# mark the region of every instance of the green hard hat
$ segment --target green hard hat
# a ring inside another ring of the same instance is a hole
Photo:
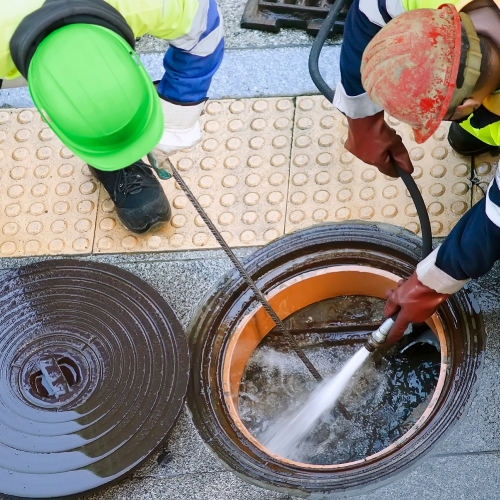
[[[52,130],[73,153],[91,165],[102,170],[115,170],[128,166],[150,152],[160,140],[163,132],[163,116],[158,95],[151,80],[136,54],[123,38],[106,28],[88,24],[72,24],[54,31],[40,43],[30,63],[28,73],[28,85],[34,103]]]

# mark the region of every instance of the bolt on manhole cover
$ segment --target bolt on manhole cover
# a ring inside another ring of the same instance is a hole
[[[0,276],[0,436],[0,494],[31,498],[62,497],[80,494],[110,484],[133,470],[162,443],[175,421],[183,404],[188,379],[189,359],[185,335],[172,309],[155,290],[132,274],[110,265],[69,260],[57,260],[26,266]]]

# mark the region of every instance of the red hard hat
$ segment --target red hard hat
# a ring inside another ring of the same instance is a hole
[[[413,128],[416,142],[421,144],[432,135],[448,111],[455,89],[461,54],[461,27],[459,14],[452,4],[445,4],[437,9],[419,9],[403,13],[392,20],[370,41],[363,54],[361,69],[363,87],[373,101],[394,117],[408,124]]]

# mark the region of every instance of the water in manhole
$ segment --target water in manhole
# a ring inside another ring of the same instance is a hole
[[[258,385],[259,373],[250,374],[256,356],[264,356],[266,350],[279,360],[293,359],[281,338],[272,334],[274,325],[264,309],[256,305],[252,293],[243,283],[237,271],[223,277],[201,302],[188,329],[193,362],[188,401],[195,425],[206,442],[226,464],[251,483],[307,498],[345,498],[350,495],[359,495],[386,484],[419,464],[466,412],[473,397],[481,371],[484,328],[479,309],[470,292],[464,289],[450,297],[426,323],[433,333],[436,352],[422,345],[405,351],[404,366],[414,365],[407,372],[386,352],[387,366],[384,361],[372,369],[381,380],[372,391],[358,383],[358,400],[348,393],[334,409],[334,423],[318,428],[317,446],[314,452],[294,460],[271,451],[257,435],[276,407],[285,411],[289,401],[299,400],[299,391],[308,389],[308,379],[300,377],[301,363],[294,360],[291,371],[272,369],[273,382],[266,387]],[[412,274],[421,255],[420,241],[416,236],[394,226],[351,222],[339,224],[321,224],[286,236],[257,251],[245,263],[245,267],[278,313],[325,374],[326,364],[335,372],[354,351],[362,346],[367,334],[380,324],[385,292]],[[310,306],[330,299],[336,305],[333,312],[322,304],[323,310],[307,315]],[[421,359],[439,362],[439,376],[436,385],[434,367],[422,366]],[[357,428],[362,446],[358,450],[351,445]],[[328,449],[328,439],[335,440],[337,450]],[[368,443],[368,428],[378,433]],[[392,383],[398,390],[384,391]],[[349,436],[337,425],[343,422]],[[264,397],[267,390],[272,396],[267,402]],[[372,411],[371,420],[362,420]],[[376,401],[386,406],[377,408]],[[257,385],[252,389],[249,380]],[[337,434],[331,434],[335,425]]]
[[[400,437],[415,424],[427,406],[438,380],[440,368],[440,353],[436,347],[427,343],[417,343],[401,351],[404,343],[388,352],[384,357],[370,356],[350,382],[340,399],[331,411],[326,412],[295,450],[284,458],[316,465],[329,465],[356,461],[379,452]],[[239,397],[239,410],[242,421],[255,438],[265,443],[282,418],[301,405],[316,385],[303,365],[290,350],[278,333],[270,333],[261,342],[248,361],[241,381]],[[384,299],[356,296],[341,296],[315,303],[291,315],[286,322],[309,357],[325,378],[335,374],[360,348],[367,334],[383,321]],[[418,338],[427,327],[416,327],[411,337]]]

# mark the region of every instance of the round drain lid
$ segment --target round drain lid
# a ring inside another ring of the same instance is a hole
[[[107,485],[128,473],[146,459],[164,440],[180,412],[187,388],[189,361],[186,339],[179,321],[170,307],[154,289],[132,274],[110,265],[70,260],[55,260],[23,267],[0,276],[0,430],[0,494],[33,498],[61,497],[79,494]]]

